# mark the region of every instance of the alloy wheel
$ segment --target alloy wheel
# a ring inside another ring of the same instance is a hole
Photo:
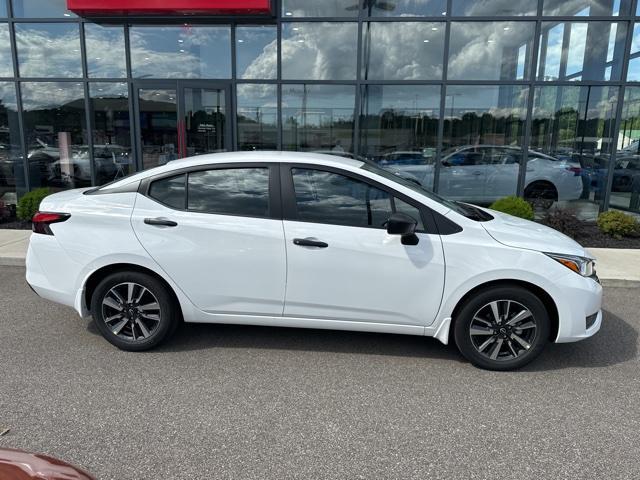
[[[536,339],[538,327],[536,320],[530,310],[520,303],[512,300],[495,300],[485,305],[476,311],[470,324],[469,333],[474,348],[483,356],[493,361],[509,361],[520,357],[528,352],[532,347]]]
[[[140,284],[132,282],[126,282],[114,286],[107,292],[102,301],[102,312],[103,320],[113,334],[127,341],[142,341],[148,338],[153,334],[160,324],[162,314],[158,300],[150,290]]]

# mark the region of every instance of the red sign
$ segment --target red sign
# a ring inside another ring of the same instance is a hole
[[[271,14],[270,0],[67,0],[67,8],[80,15],[108,15],[112,16],[129,15],[143,15],[150,14],[154,15],[189,14],[224,15]]]

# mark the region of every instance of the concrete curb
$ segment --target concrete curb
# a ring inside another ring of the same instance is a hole
[[[640,280],[634,280],[611,278],[609,279],[605,278],[601,278],[600,281],[603,287],[616,288],[640,288]]]
[[[25,267],[25,258],[23,257],[0,257],[0,266],[10,266]]]

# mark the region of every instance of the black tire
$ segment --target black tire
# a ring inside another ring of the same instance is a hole
[[[108,276],[100,282],[94,291],[91,300],[91,312],[98,329],[105,339],[120,349],[127,351],[142,351],[150,349],[158,345],[174,332],[179,322],[179,309],[175,302],[174,298],[163,283],[154,277],[144,273],[130,271],[114,273]],[[126,296],[128,289],[128,284],[134,284],[133,295],[129,294],[133,301],[128,303]],[[118,293],[124,302],[124,308],[120,309],[111,306],[122,306],[117,299]],[[127,312],[121,314],[120,318],[116,318],[120,311]],[[140,302],[135,301],[138,294],[141,298]],[[119,333],[115,333],[116,328],[120,328]],[[154,307],[159,307],[146,310],[149,306]],[[121,322],[125,322],[121,327]]]
[[[552,183],[545,181],[536,181],[525,187],[524,196],[525,200],[531,204],[534,209],[548,210],[552,207],[554,203],[558,201],[558,192],[556,188]]]
[[[542,301],[530,291],[518,286],[498,286],[481,290],[465,303],[454,318],[454,337],[457,346],[462,355],[477,367],[490,370],[504,371],[518,369],[534,360],[543,350],[549,339],[550,321],[548,313]],[[494,303],[497,309],[499,320],[495,323]],[[497,351],[496,357],[492,359],[495,348]],[[490,321],[493,325],[489,326]]]

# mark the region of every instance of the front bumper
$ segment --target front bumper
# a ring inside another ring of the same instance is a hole
[[[600,330],[603,317],[602,308],[602,286],[592,278],[578,277],[571,272],[571,281],[560,286],[556,303],[558,308],[559,320],[558,334],[554,342],[561,343],[574,342],[588,338],[594,335]],[[588,317],[596,314],[596,321],[589,322]]]

